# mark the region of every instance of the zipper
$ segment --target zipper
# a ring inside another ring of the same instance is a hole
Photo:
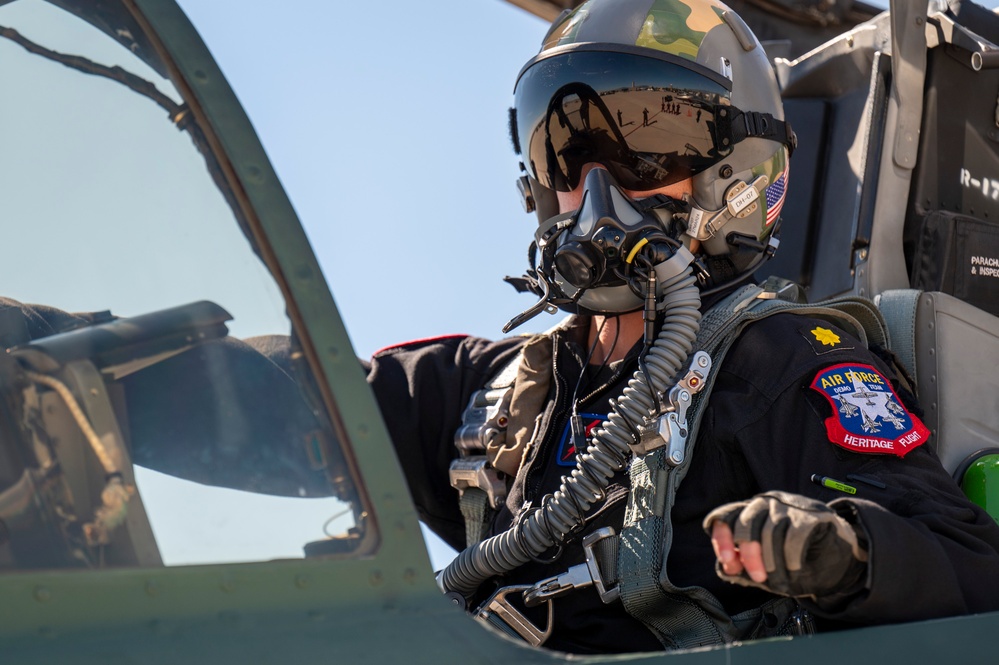
[[[540,469],[549,456],[553,440],[558,436],[552,433],[559,429],[553,426],[553,418],[549,418],[540,444],[525,477],[524,486],[524,507],[520,512],[532,505],[538,489],[537,485]],[[566,386],[564,378],[559,371],[559,364],[560,346],[558,337],[560,333],[556,332],[553,341],[553,354],[552,359],[555,390],[555,406],[552,410],[552,414],[564,414],[566,409],[563,403],[565,400]],[[566,427],[563,421],[560,426]]]
[[[548,464],[552,446],[559,433],[566,427],[571,416],[567,414],[572,405],[567,398],[568,385],[559,369],[559,340],[553,339],[553,376],[556,388],[554,413],[562,414],[557,423],[550,419],[542,438],[542,442],[525,476],[524,489],[525,508],[534,504],[543,467]],[[633,364],[633,359],[626,359],[609,378],[576,402],[581,406],[605,392],[619,381],[625,373],[625,368]],[[586,371],[581,356],[576,358],[581,373]]]
[[[607,390],[622,378],[621,377],[625,374],[624,367],[631,364],[627,358],[620,364],[620,366],[605,382],[578,400],[578,402],[581,407],[591,400]]]

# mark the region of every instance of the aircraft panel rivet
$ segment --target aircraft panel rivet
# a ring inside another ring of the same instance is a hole
[[[378,570],[375,570],[370,573],[369,577],[369,581],[372,586],[379,586],[384,583],[384,578],[382,572]]]
[[[306,589],[310,584],[310,578],[306,575],[297,575],[295,578],[295,586],[300,589]]]
[[[403,574],[403,578],[405,582],[411,585],[415,583],[417,576],[416,571],[411,568],[406,568]]]

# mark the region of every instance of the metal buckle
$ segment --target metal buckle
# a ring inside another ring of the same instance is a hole
[[[524,593],[524,604],[529,607],[534,607],[576,589],[594,586],[605,605],[620,599],[620,592],[618,587],[609,588],[602,574],[595,548],[597,543],[616,534],[614,528],[606,527],[595,531],[584,538],[583,545],[586,561],[570,568],[562,574],[545,579],[528,588]]]
[[[617,534],[612,527],[605,527],[595,531],[584,538],[583,545],[587,566],[595,587],[598,592],[602,602],[608,604],[620,599],[620,588],[616,586],[609,588],[603,576],[600,568],[599,559],[595,550],[597,543],[607,538],[613,537]]]
[[[512,386],[480,390],[475,392],[463,414],[462,423],[455,436],[455,446],[464,454],[475,451],[484,451],[498,437],[505,435],[509,417],[509,406],[512,395]]]
[[[636,443],[630,445],[635,455],[645,455],[665,445],[669,445],[668,456],[668,463],[674,467],[684,463],[686,444],[689,433],[687,426],[687,412],[692,402],[693,395],[701,391],[706,384],[706,378],[710,371],[712,363],[709,353],[698,351],[693,355],[688,372],[670,391],[668,397],[668,405],[659,420],[656,435],[644,436]]]
[[[583,563],[571,567],[564,573],[542,580],[529,588],[524,593],[524,604],[529,607],[534,607],[552,599],[563,595],[576,588],[582,588],[593,585],[593,580],[587,564]]]
[[[551,635],[553,628],[554,607],[548,600],[548,614],[546,627],[542,629],[536,626],[514,607],[510,603],[507,598],[511,593],[524,592],[532,588],[528,585],[512,585],[498,589],[475,615],[475,619],[488,624],[492,622],[494,616],[505,624],[529,644],[536,647],[541,646]]]
[[[605,605],[620,600],[619,587],[610,588],[601,572],[598,555],[595,550],[597,543],[616,534],[614,528],[606,527],[595,531],[582,539],[586,562],[572,567],[562,574],[543,580],[533,585],[511,585],[497,590],[475,614],[476,619],[485,623],[494,623],[499,620],[532,646],[540,646],[550,637],[553,629],[554,608],[552,600],[575,589],[594,586]],[[508,601],[508,597],[514,593],[521,593],[525,607],[536,607],[546,602],[548,606],[547,626],[543,629],[535,625]]]
[[[461,457],[452,461],[449,470],[450,485],[462,493],[471,488],[486,492],[491,509],[498,509],[507,496],[506,475],[491,466],[484,454],[489,445],[501,440],[505,436],[509,418],[509,406],[512,395],[512,386],[479,390],[474,393],[463,415],[463,422],[455,436],[455,443]]]
[[[458,458],[452,461],[449,470],[450,485],[462,493],[467,489],[474,488],[482,490],[487,494],[490,505],[493,509],[498,509],[506,498],[507,490],[505,479],[505,474],[492,467],[485,456],[470,456]]]

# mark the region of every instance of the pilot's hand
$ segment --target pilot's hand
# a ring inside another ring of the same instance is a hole
[[[710,536],[717,560],[716,571],[721,579],[741,585],[761,588],[780,595],[820,597],[835,593],[854,591],[866,575],[868,555],[858,536],[859,526],[855,527],[829,506],[819,501],[788,492],[770,491],[746,501],[727,504],[709,512],[702,525]]]

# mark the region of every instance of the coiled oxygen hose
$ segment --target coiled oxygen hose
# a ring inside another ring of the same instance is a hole
[[[614,474],[624,468],[631,455],[629,444],[636,442],[636,426],[654,414],[658,406],[656,397],[669,391],[692,350],[699,327],[700,315],[700,294],[690,266],[686,265],[671,278],[661,279],[662,291],[663,326],[644,358],[644,368],[637,369],[609,414],[608,419],[594,434],[586,452],[579,456],[576,468],[566,476],[557,492],[537,510],[505,532],[465,549],[440,575],[439,582],[445,592],[456,592],[468,598],[489,578],[509,572],[539,556],[547,550],[563,543],[567,536],[584,524],[585,516],[590,507],[601,499]]]

